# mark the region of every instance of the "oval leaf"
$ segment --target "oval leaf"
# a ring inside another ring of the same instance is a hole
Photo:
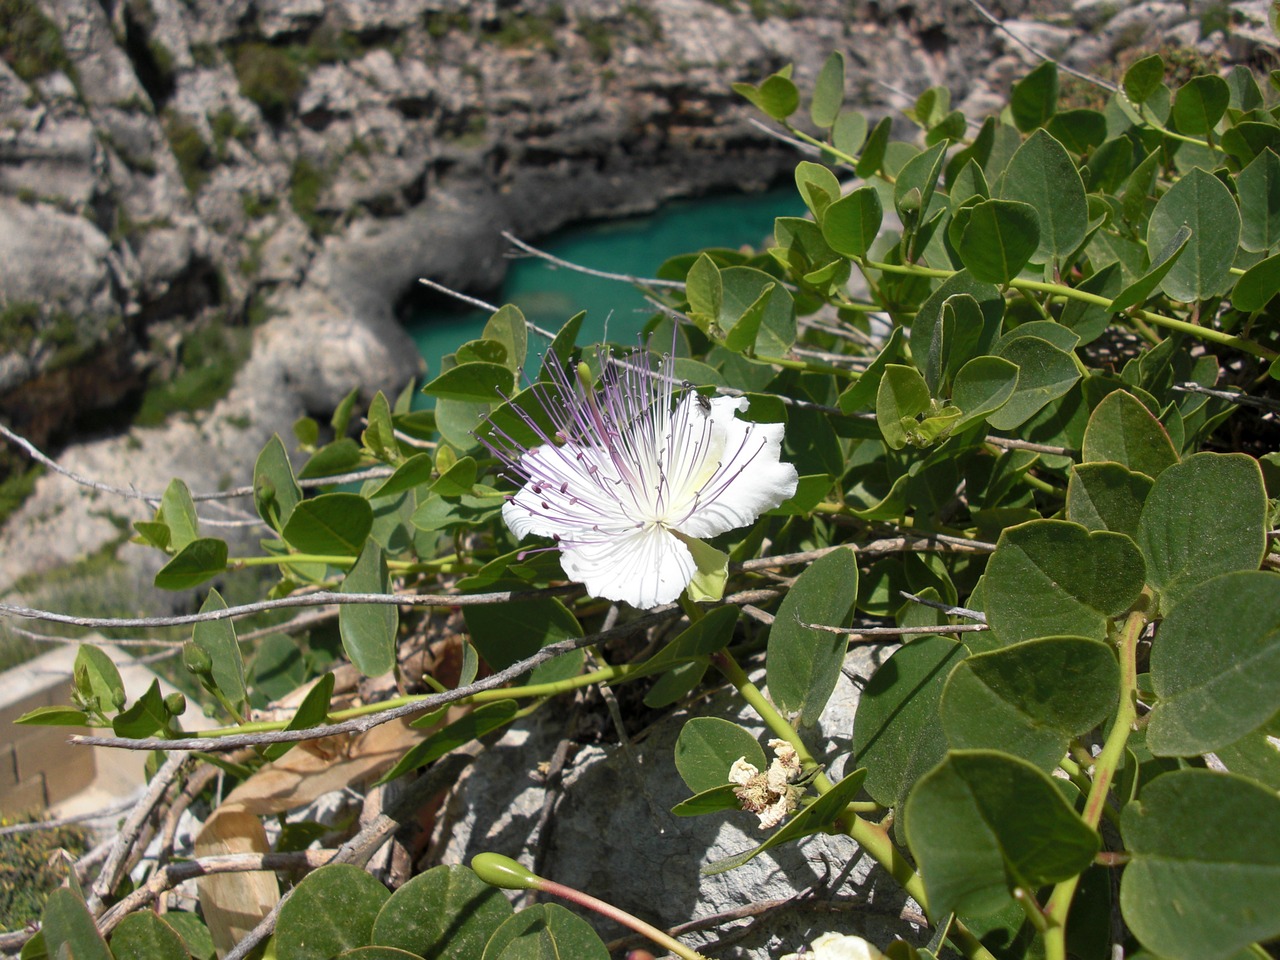
[[[364,676],[375,677],[387,673],[395,666],[396,634],[398,623],[398,608],[393,604],[348,604],[341,605],[339,612],[339,626],[344,649],[352,663]],[[340,586],[340,593],[362,593],[385,594],[390,592],[389,572],[380,546],[371,537]]]
[[[939,710],[944,730],[951,747],[1000,749],[1051,773],[1065,754],[1070,739],[1091,730],[1108,716],[1119,699],[1119,666],[1107,644],[1079,637],[1046,637],[971,656],[957,665],[945,684]]]
[[[908,842],[924,876],[930,911],[940,917],[959,911],[980,916],[990,915],[1007,906],[1015,886],[1029,891],[1076,876],[1090,865],[1099,848],[1099,836],[1082,821],[1047,775],[1024,761],[993,751],[954,751],[919,783],[906,804]]]
[[[392,894],[378,914],[373,926],[372,939],[373,944],[402,949],[420,957],[430,957],[442,960],[466,960],[479,956],[491,936],[513,913],[510,904],[498,889],[483,882],[468,867],[439,865],[411,879]]]
[[[1194,302],[1221,294],[1228,288],[1241,229],[1240,215],[1230,192],[1225,185],[1209,172],[1196,167],[1178,180],[1161,198],[1152,212],[1147,234],[1148,249],[1163,250],[1184,226],[1192,231],[1185,250],[1160,283],[1160,289],[1175,300]]]
[[[1264,787],[1239,777],[1202,770],[1179,770],[1159,776],[1144,789],[1139,799],[1123,807],[1120,830],[1132,858],[1121,880],[1120,905],[1126,922],[1144,946],[1171,960],[1225,960],[1252,942],[1270,940],[1280,933],[1280,797]]]
[[[983,597],[989,625],[1002,643],[1009,644],[1039,637],[1069,634],[1105,641],[1109,619],[1125,612],[1140,594],[1144,583],[1142,555],[1129,537],[1109,532],[1090,532],[1076,524],[1055,520],[1035,520],[1003,530],[989,563],[983,581]]]
[[[276,954],[280,960],[327,960],[335,954],[369,944],[375,918],[390,896],[389,890],[362,869],[346,864],[332,864],[313,871],[300,882],[280,908],[275,937]]]
[[[357,494],[343,493],[328,493],[298,503],[281,535],[289,544],[302,553],[329,556],[357,556],[370,532],[373,522],[372,510],[367,500]]]
[[[742,757],[761,771],[769,766],[764,752],[754,735],[734,723],[717,718],[699,717],[686,722],[679,735],[675,748],[675,764],[686,785],[696,794],[721,786],[729,782],[728,777],[731,766]]]
[[[1150,669],[1152,685],[1159,699],[1151,714],[1145,743],[1156,756],[1192,756],[1225,747],[1268,722],[1277,711],[1280,686],[1280,594],[1274,574],[1254,571],[1223,574],[1199,585],[1163,620],[1152,648]]]
[[[1137,541],[1146,559],[1147,581],[1159,591],[1161,608],[1167,615],[1193,587],[1221,573],[1258,569],[1265,551],[1267,500],[1259,463],[1244,454],[1198,453],[1162,472],[1147,498],[1140,518]]]
[[[841,627],[847,622],[857,598],[858,574],[856,555],[852,550],[841,549],[829,553],[815,561],[802,573],[788,592],[777,612],[768,640],[767,672],[769,693],[777,706],[786,714],[799,715],[805,727],[816,724],[834,689],[848,644],[848,637],[803,626],[812,623]]]

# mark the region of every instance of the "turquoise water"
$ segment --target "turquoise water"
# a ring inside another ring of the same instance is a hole
[[[570,262],[600,270],[651,278],[667,258],[713,246],[737,248],[745,244],[758,248],[773,232],[773,219],[778,216],[802,215],[806,210],[793,185],[757,194],[722,195],[673,203],[649,215],[613,221],[600,221],[568,228],[536,244],[541,249]],[[556,268],[538,257],[512,261],[498,302],[518,305],[531,322],[554,333],[576,312],[587,311],[578,343],[587,344],[603,340],[607,318],[610,341],[630,343],[653,312],[633,286]],[[478,338],[489,315],[483,310],[442,311],[420,312],[405,324],[429,366],[428,378],[440,372],[440,358],[470,339]],[[536,354],[547,346],[542,338],[530,335],[530,354]]]

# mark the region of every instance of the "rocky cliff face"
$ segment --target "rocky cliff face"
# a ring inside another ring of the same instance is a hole
[[[802,83],[839,46],[862,76],[852,81],[871,107],[888,95],[871,81],[881,75],[910,90],[944,82],[965,91],[974,43],[987,44],[988,32],[963,3],[898,4],[711,0],[484,0],[0,0],[0,404],[0,417],[39,444],[73,441],[104,421],[126,424],[147,384],[190,366],[243,364],[236,328],[251,328],[252,351],[229,393],[210,409],[164,427],[69,446],[60,460],[98,478],[154,491],[176,474],[203,490],[245,475],[263,441],[305,413],[326,414],[351,387],[395,389],[420,371],[416,353],[395,320],[396,306],[424,275],[463,289],[492,290],[504,274],[500,229],[535,238],[571,221],[648,210],[670,198],[720,188],[759,188],[790,168],[795,156],[746,122],[751,112],[729,89],[793,61]],[[11,545],[35,545],[6,552],[0,585],[118,537],[118,509],[90,505],[62,478],[45,478],[5,534]]]
[[[999,105],[992,93],[1036,60],[961,0],[462,0],[0,0],[0,418],[40,444],[76,441],[89,429],[118,434],[142,401],[144,385],[204,365],[209,381],[235,384],[221,401],[176,423],[61,450],[63,463],[106,480],[155,491],[175,474],[201,489],[244,478],[262,441],[303,414],[327,414],[351,387],[396,389],[420,369],[394,313],[422,275],[462,289],[491,291],[505,270],[499,230],[535,237],[572,221],[649,210],[668,198],[720,188],[761,187],[794,165],[795,156],[748,123],[752,111],[730,92],[734,80],[756,80],[790,61],[803,88],[832,49],[843,49],[850,63],[849,93],[873,115],[903,106],[929,85],[944,84],[970,114]],[[1078,0],[1070,13],[1035,0],[1005,0],[996,11],[1019,37],[1086,69],[1161,31],[1199,44],[1205,16],[1182,3]],[[6,532],[5,564],[29,572],[104,541],[87,513],[119,525],[120,517],[81,501],[65,479],[46,478]],[[1233,39],[1259,17],[1234,4]],[[0,570],[0,590],[17,572]]]

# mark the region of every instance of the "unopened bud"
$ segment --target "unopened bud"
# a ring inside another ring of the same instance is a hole
[[[166,710],[171,716],[176,717],[182,715],[185,711],[187,707],[187,702],[185,696],[180,692],[175,692],[168,695],[164,698],[164,705]]]
[[[186,669],[197,676],[205,676],[212,672],[212,661],[207,651],[192,641],[186,641],[183,645],[183,662]]]

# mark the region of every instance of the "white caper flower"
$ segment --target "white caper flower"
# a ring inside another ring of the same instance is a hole
[[[553,381],[537,388],[540,404],[555,428],[549,433],[530,416],[524,420],[542,442],[526,447],[493,424],[483,441],[523,485],[503,507],[503,519],[516,536],[540,535],[555,539],[566,575],[583,583],[591,595],[647,609],[675,600],[700,571],[695,554],[717,553],[700,541],[748,524],[793,495],[799,480],[794,466],[780,461],[784,424],[749,423],[734,416],[748,407],[747,399],[720,397],[709,400],[688,389],[676,400],[682,382],[674,377],[674,360],[666,355],[655,370],[645,353],[635,353],[621,363],[605,355],[601,390],[591,388],[584,364],[570,374],[552,354],[547,365]]]

